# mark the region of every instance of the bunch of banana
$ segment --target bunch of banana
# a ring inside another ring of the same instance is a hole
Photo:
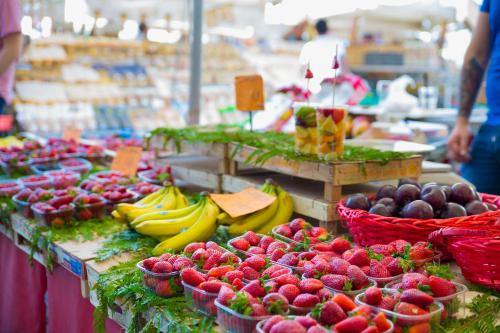
[[[136,231],[143,234],[149,235],[162,240],[152,251],[154,255],[158,255],[172,249],[176,251],[183,249],[188,243],[195,242],[206,241],[213,235],[217,227],[217,217],[219,213],[219,208],[211,198],[205,193],[202,198],[198,203],[180,210],[173,210],[166,213],[167,219],[159,220],[152,220],[141,222],[135,226]]]
[[[0,138],[0,147],[4,148],[8,148],[16,146],[17,147],[23,147],[23,142],[16,137],[14,136],[6,136],[8,137]]]
[[[276,199],[272,204],[257,212],[233,219],[225,213],[219,214],[218,219],[218,223],[221,224],[228,225],[228,232],[232,235],[238,235],[250,230],[265,234],[271,231],[274,226],[289,222],[293,212],[293,203],[288,193],[279,186],[275,184],[272,180],[267,180],[260,190],[266,193],[276,197]]]
[[[152,214],[156,214],[168,210],[185,208],[188,205],[187,200],[177,187],[171,186],[167,186],[147,196],[141,200],[133,204],[124,203],[118,204],[116,208],[112,213],[113,217],[125,220],[131,224],[135,220],[145,215]]]

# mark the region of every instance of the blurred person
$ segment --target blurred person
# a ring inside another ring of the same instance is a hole
[[[464,163],[462,167],[462,176],[475,185],[478,191],[498,195],[500,194],[500,1],[494,0],[484,0],[480,12],[478,21],[464,59],[461,77],[460,98],[460,105],[457,120],[448,142],[448,154],[450,159]],[[488,108],[487,121],[482,125],[470,148],[472,136],[469,125],[469,118],[483,80],[486,70],[486,92]]]
[[[0,3],[0,114],[4,114],[7,106],[9,105],[12,99],[12,92],[14,83],[15,67],[16,62],[21,55],[22,43],[21,26],[20,28],[21,13],[20,0],[1,0]]]
[[[317,33],[317,37],[303,46],[300,56],[300,63],[309,66],[314,76],[309,83],[310,84],[309,88],[311,92],[318,93],[321,89],[321,84],[325,79],[334,77],[334,71],[332,68],[333,61],[336,50],[338,47],[338,59],[340,67],[337,71],[337,75],[340,75],[347,70],[345,59],[346,49],[348,44],[345,40],[333,37],[329,32],[329,28],[327,22],[324,20],[318,20],[315,25]]]

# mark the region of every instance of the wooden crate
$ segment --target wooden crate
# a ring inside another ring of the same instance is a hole
[[[215,158],[203,156],[188,156],[180,158],[168,158],[161,161],[166,162],[171,166],[174,179],[179,179],[190,184],[194,184],[206,189],[211,189],[218,193],[222,192],[222,174],[219,170],[219,164],[217,159]]]

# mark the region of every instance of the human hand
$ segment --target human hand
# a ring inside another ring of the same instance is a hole
[[[467,162],[470,160],[469,147],[472,137],[469,126],[469,121],[463,117],[459,117],[448,140],[447,147],[448,145],[448,158],[454,161],[461,162]]]

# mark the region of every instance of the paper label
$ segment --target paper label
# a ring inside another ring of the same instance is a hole
[[[236,104],[236,108],[241,111],[249,111],[247,112],[255,111],[264,110],[264,86],[262,77],[259,75],[250,75],[246,76],[239,76],[235,77],[235,86]]]
[[[142,147],[123,147],[118,149],[114,158],[111,166],[111,170],[122,172],[124,174],[130,176],[134,176],[136,173],[141,159],[142,151]]]
[[[75,142],[79,142],[81,135],[81,130],[75,127],[66,127],[64,130],[62,138],[65,140],[69,140],[67,141],[74,140]]]
[[[240,192],[231,194],[210,194],[210,196],[218,206],[234,218],[258,211],[272,204],[277,198],[254,188],[249,188]]]

